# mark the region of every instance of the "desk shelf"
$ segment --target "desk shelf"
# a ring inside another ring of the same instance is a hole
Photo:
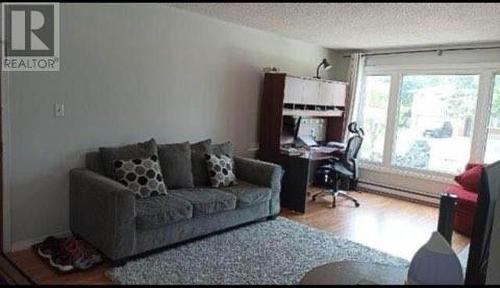
[[[343,115],[343,111],[341,110],[331,110],[321,111],[311,110],[307,110],[289,109],[285,108],[284,110],[283,108],[283,116],[292,116],[313,117],[342,117]]]

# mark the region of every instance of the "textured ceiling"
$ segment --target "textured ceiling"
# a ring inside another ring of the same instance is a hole
[[[396,48],[414,46],[429,46],[495,42],[500,41],[500,3],[306,3],[171,3],[170,5],[238,24],[276,33],[285,36],[336,49],[369,49]]]

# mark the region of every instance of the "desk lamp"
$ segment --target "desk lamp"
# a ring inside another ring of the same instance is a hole
[[[319,70],[323,65],[323,67],[325,71],[331,69],[332,67],[332,65],[328,63],[328,62],[325,57],[318,66],[317,65],[316,76],[314,78],[320,79],[321,77],[319,75]]]

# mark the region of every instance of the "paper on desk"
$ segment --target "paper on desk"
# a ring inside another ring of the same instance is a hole
[[[312,152],[319,153],[329,154],[339,150],[338,148],[328,147],[324,146],[321,146],[317,147],[311,147],[310,149]]]

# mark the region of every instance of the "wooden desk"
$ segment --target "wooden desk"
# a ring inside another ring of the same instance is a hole
[[[285,144],[282,138],[295,137],[297,123],[293,124],[293,134],[289,123],[285,124],[285,119],[296,121],[293,117],[316,118],[321,118],[324,125],[321,125],[321,142],[343,141],[345,132],[344,123],[345,100],[347,95],[348,87],[348,82],[331,81],[306,77],[298,77],[281,73],[265,73],[262,98],[260,102],[259,121],[259,146],[258,159],[282,165],[285,171],[281,196],[283,206],[300,212],[305,212],[305,202],[308,183],[313,181],[315,168],[325,163],[328,157],[314,156],[303,156],[295,157],[280,154],[281,147]]]
[[[306,152],[304,155],[298,156],[291,156],[283,154],[279,154],[272,162],[282,166],[285,172],[282,181],[282,187],[280,196],[281,206],[298,212],[305,213],[308,186],[314,182],[314,177],[316,169],[323,165],[328,163],[328,160],[332,158],[332,154],[323,154]]]

